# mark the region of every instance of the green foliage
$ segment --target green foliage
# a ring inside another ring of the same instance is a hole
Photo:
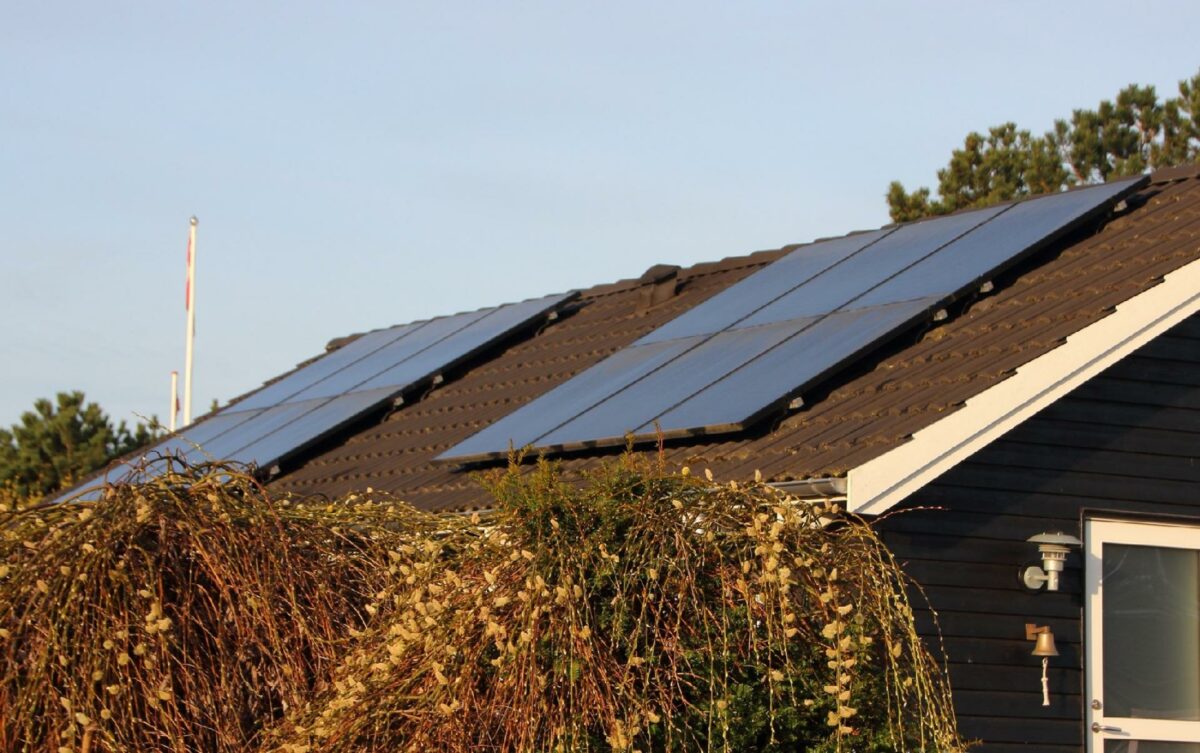
[[[347,656],[330,689],[291,716],[273,751],[447,751],[649,753],[704,751],[961,751],[945,675],[915,630],[907,596],[910,585],[869,525],[829,503],[801,502],[761,484],[725,485],[664,471],[629,457],[570,483],[545,462],[534,471],[515,466],[488,479],[498,510],[485,521],[448,518],[392,553],[393,583],[367,608],[377,616]]]
[[[886,196],[893,221],[902,222],[995,203],[1141,173],[1158,168],[1194,163],[1200,160],[1200,73],[1179,83],[1178,96],[1160,102],[1153,86],[1130,85],[1120,91],[1114,101],[1103,100],[1095,110],[1076,109],[1070,118],[1057,120],[1053,129],[1038,137],[1010,122],[990,128],[987,135],[971,131],[960,148],[954,150],[947,166],[938,171],[938,194],[935,199],[928,187],[908,192],[898,180],[891,183]]]
[[[155,430],[139,422],[131,432],[123,420],[116,427],[96,403],[86,403],[83,392],[75,391],[68,393],[58,393],[55,402],[38,398],[32,411],[24,412],[19,423],[6,430],[0,429],[0,487],[21,497],[35,497],[52,493],[67,487],[117,457],[146,445],[155,438]]]

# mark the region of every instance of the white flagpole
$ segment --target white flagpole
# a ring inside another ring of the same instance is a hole
[[[195,279],[196,257],[196,235],[198,220],[194,215],[190,220],[187,274],[187,313],[185,363],[183,404],[183,416],[182,422],[185,427],[191,423],[193,360],[195,325]]]
[[[178,370],[172,370],[171,375],[171,390],[169,414],[169,429],[172,433],[176,431],[176,424],[179,406],[178,391]]]

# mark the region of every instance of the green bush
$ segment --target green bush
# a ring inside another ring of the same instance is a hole
[[[517,465],[486,480],[496,499],[496,512],[483,522],[450,521],[391,554],[397,579],[377,595],[375,619],[346,658],[331,689],[297,711],[278,731],[278,749],[292,751],[691,751],[812,750],[897,751],[960,749],[946,678],[915,632],[904,577],[869,525],[832,504],[800,502],[761,484],[723,486],[626,460],[593,473],[581,484],[568,482],[548,463],[526,473]]]

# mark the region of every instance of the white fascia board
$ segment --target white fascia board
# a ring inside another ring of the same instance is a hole
[[[1162,282],[1118,305],[1111,314],[1069,336],[1061,345],[1018,368],[1010,377],[966,401],[963,406],[939,421],[914,433],[908,442],[847,472],[847,509],[860,514],[881,514],[1022,422],[1191,315],[1200,310],[1200,261],[1195,261],[1165,276]]]

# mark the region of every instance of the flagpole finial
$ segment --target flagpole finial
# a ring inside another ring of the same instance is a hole
[[[198,219],[197,217],[193,215],[190,219],[190,223],[193,227],[194,226],[198,225]]]

